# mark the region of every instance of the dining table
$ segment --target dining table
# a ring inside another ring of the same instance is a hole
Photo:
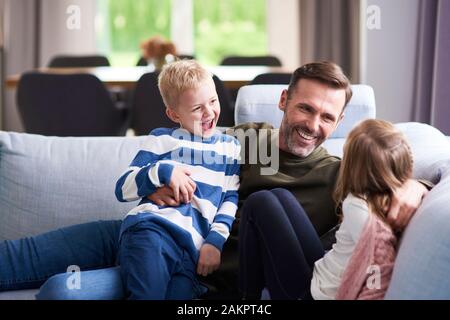
[[[88,73],[93,75],[100,79],[107,87],[118,87],[126,89],[132,89],[143,74],[155,71],[153,66],[136,66],[132,67],[100,67],[78,68],[41,68],[30,70],[44,73],[63,74],[67,74]],[[259,66],[207,66],[207,69],[223,81],[225,87],[231,90],[237,90],[241,87],[250,83],[257,75],[265,73],[284,73],[293,72],[281,67]],[[22,74],[15,74],[6,77],[5,83],[7,88],[12,89],[17,87]]]

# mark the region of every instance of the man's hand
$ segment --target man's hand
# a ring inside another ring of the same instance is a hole
[[[175,166],[172,172],[171,178],[170,180],[169,187],[173,190],[174,196],[176,203],[181,201],[188,204],[191,200],[193,195],[196,188],[195,182],[190,178],[191,172],[187,169],[179,166]]]
[[[392,200],[388,214],[387,219],[390,224],[394,229],[402,232],[407,225],[421,203],[423,198],[428,192],[427,188],[424,185],[417,181],[410,178],[408,181],[395,191]]]
[[[197,273],[203,276],[206,276],[219,268],[220,264],[221,256],[221,252],[214,246],[210,244],[204,243],[200,250],[200,254],[198,263],[197,268]]]
[[[173,190],[169,187],[167,186],[164,186],[160,187],[153,193],[147,197],[150,200],[154,203],[159,206],[169,206],[176,207],[180,205],[180,201],[176,201],[175,199]]]

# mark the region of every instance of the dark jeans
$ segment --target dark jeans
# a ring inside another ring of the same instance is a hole
[[[310,286],[315,261],[323,257],[324,253],[323,245],[305,212],[295,197],[288,191],[284,189],[274,189],[269,191],[265,190],[254,193],[246,200],[242,211],[239,229],[240,285],[244,298],[252,299],[259,298],[264,287],[268,288],[271,299],[311,299]]]
[[[45,282],[49,277],[59,273],[65,273],[69,265],[76,265],[82,270],[87,270],[107,268],[115,265],[118,249],[118,240],[121,220],[114,221],[100,221],[81,224],[63,228],[36,236],[17,240],[7,240],[0,242],[0,290],[11,290],[37,288]]]
[[[123,232],[120,242],[119,257],[120,268],[126,297],[133,300],[190,300],[199,297],[205,292],[197,279],[196,272],[196,263],[185,249],[179,245],[167,231],[151,221],[145,220],[130,227]]]

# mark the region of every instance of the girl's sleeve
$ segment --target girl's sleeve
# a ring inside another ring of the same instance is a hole
[[[344,201],[342,206],[343,214],[343,219],[341,227],[348,231],[352,239],[356,243],[359,239],[360,235],[368,219],[370,212],[367,204],[365,201],[354,196],[348,196]]]

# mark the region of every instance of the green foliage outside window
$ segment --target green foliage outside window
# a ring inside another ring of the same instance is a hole
[[[200,62],[211,65],[218,65],[225,55],[267,55],[266,19],[265,0],[193,0],[194,40],[195,56]],[[104,52],[109,58],[113,66],[131,66],[135,65],[140,55],[140,42],[158,33],[169,40],[170,36],[172,0],[97,0],[97,5],[101,23],[97,27],[97,40],[99,51]],[[179,52],[183,54],[193,54],[188,52]]]
[[[193,0],[194,4],[194,32],[195,54],[199,61],[212,65],[216,65],[220,63],[223,58],[228,55],[267,55],[266,18],[265,0]]]

